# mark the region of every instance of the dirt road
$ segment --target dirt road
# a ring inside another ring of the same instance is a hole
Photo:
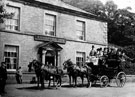
[[[101,88],[98,86],[94,86],[90,88],[83,87],[79,87],[73,88],[75,87],[69,87],[68,84],[64,84],[61,88],[55,89],[54,87],[42,89],[37,88],[35,84],[11,84],[6,86],[6,88],[7,94],[6,94],[1,97],[135,97],[135,83],[126,83],[126,85],[122,88],[117,88],[115,84],[110,87],[105,88]]]

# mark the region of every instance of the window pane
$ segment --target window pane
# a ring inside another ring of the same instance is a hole
[[[84,40],[85,34],[85,22],[79,21],[77,21],[76,26],[76,31],[77,39],[82,40]]]
[[[10,57],[10,52],[8,52],[8,57]]]
[[[10,19],[6,19],[5,25],[6,23],[6,29],[9,30],[19,30],[19,25],[20,17],[19,19],[20,13],[20,12],[19,8],[10,6],[7,6],[7,12],[10,13],[14,13],[13,17]]]
[[[16,46],[11,46],[7,45],[5,46],[4,57],[7,67],[7,69],[16,69],[18,61],[18,55],[17,57],[18,53],[18,47]]]
[[[17,59],[14,59],[14,63],[17,63]]]
[[[17,57],[17,52],[13,53],[16,55],[13,57]]]
[[[8,70],[10,67],[10,65],[7,63],[6,65]]]
[[[5,58],[5,62],[8,63],[10,63],[10,58]]]
[[[76,64],[79,64],[77,65],[82,66],[85,60],[84,61],[85,57],[85,53],[83,52],[77,52],[76,57]]]
[[[6,52],[4,52],[4,56],[8,57],[8,53]]]
[[[55,26],[56,18],[55,16],[46,14],[45,19],[45,35],[55,36],[53,35],[55,35],[56,24]]]
[[[16,64],[13,64],[13,69],[16,69]]]

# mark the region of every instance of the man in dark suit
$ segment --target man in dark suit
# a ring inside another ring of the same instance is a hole
[[[3,93],[5,93],[5,88],[7,77],[7,73],[6,66],[5,62],[1,62],[0,71],[0,94]]]

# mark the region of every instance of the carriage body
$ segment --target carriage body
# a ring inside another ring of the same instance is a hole
[[[114,59],[105,59],[93,58],[95,59],[91,59],[85,63],[88,64],[90,63],[91,66],[90,66],[92,69],[92,76],[95,76],[93,77],[94,79],[92,80],[99,80],[100,82],[101,87],[105,87],[108,86],[109,82],[110,84],[110,80],[115,79],[116,83],[118,87],[123,87],[125,85],[126,79],[126,75],[123,71],[123,69],[121,65],[121,61],[117,59],[113,58]],[[94,64],[97,63],[99,64]]]

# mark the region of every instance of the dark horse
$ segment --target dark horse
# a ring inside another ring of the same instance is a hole
[[[59,67],[55,67],[44,65],[40,62],[36,60],[32,60],[34,61],[30,62],[29,67],[33,66],[34,68],[37,79],[37,84],[38,88],[40,83],[41,85],[41,87],[44,88],[44,80],[49,80],[49,83],[48,88],[50,85],[52,79],[54,83],[55,79],[57,82],[56,88],[57,87],[59,83],[61,87],[61,80],[62,82],[61,78],[63,74],[63,70],[58,68]]]
[[[87,87],[91,86],[90,78],[91,74],[91,68],[86,65],[84,67],[80,67],[75,64],[73,64],[73,62],[69,59],[63,63],[64,69],[67,69],[67,71],[69,78],[69,83],[71,86],[71,79],[72,77],[74,84],[75,82],[74,86],[77,86],[77,77],[79,76],[82,80],[82,86],[83,84],[84,77],[86,77],[88,82],[88,83]]]

